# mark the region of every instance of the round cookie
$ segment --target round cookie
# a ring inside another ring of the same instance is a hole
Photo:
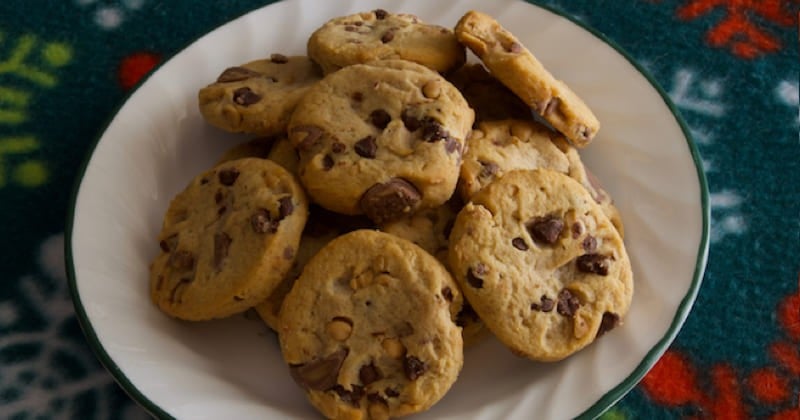
[[[521,42],[489,15],[475,11],[469,11],[460,19],[455,28],[456,37],[480,58],[492,74],[557,130],[561,132],[577,147],[583,147],[589,144],[599,129],[600,123],[587,105],[563,82],[555,78]]]
[[[266,136],[280,134],[285,131],[293,110],[308,88],[321,79],[321,70],[308,57],[302,56],[287,57],[280,54],[273,54],[269,59],[257,60],[235,67],[228,68],[217,78],[216,82],[200,90],[198,96],[200,112],[207,122],[226,131],[249,133]]]
[[[307,200],[301,187],[290,174],[276,164],[264,159],[246,158],[223,163],[197,176],[186,188],[173,199],[166,213],[158,239],[161,250],[150,266],[150,293],[152,299],[162,311],[174,317],[189,320],[202,320],[225,317],[245,310],[265,299],[290,268],[294,260],[300,236],[307,218]]]
[[[511,170],[544,168],[566,173],[570,170],[570,162],[552,139],[561,136],[542,125],[531,120],[503,120],[482,122],[472,132],[467,142],[467,150],[464,154],[458,186],[459,193],[464,201],[469,201],[471,197],[490,183]]]
[[[585,188],[565,174],[545,169],[511,171],[476,194],[459,214],[451,234],[449,259],[453,273],[476,312],[495,336],[515,353],[538,361],[555,361],[565,358],[588,345],[597,337],[619,324],[629,308],[633,292],[633,278],[630,262],[622,240],[616,230]]]
[[[313,33],[307,43],[307,54],[320,65],[326,75],[347,66],[382,59],[400,59],[412,61],[442,73],[458,68],[465,62],[465,49],[457,40],[452,30],[423,22],[414,15],[392,13],[380,9],[367,12],[331,19]]]
[[[485,121],[493,121],[511,119],[532,120],[532,110],[518,97],[505,86],[492,76],[487,71],[481,64],[466,64],[448,76],[447,79],[456,86],[476,113],[475,124]]]
[[[254,307],[262,320],[274,331],[278,331],[280,311],[284,300],[307,263],[321,248],[340,235],[354,230],[373,227],[365,217],[340,215],[326,210],[318,206],[310,205],[308,221],[301,237],[293,266],[271,293],[268,298]]]
[[[451,197],[456,185],[463,144],[473,122],[474,114],[456,88],[435,72],[423,66],[404,60],[381,60],[347,67],[327,76],[310,90],[296,108],[289,125],[289,138],[300,154],[299,176],[311,198],[326,209],[345,214],[365,214],[377,224],[411,214],[420,209],[437,207]]]
[[[441,398],[455,381],[463,365],[461,329],[452,321],[461,306],[462,297],[450,275],[436,259],[410,242],[382,232],[367,230],[358,230],[339,237],[328,244],[310,260],[284,302],[280,320],[279,338],[283,356],[295,381],[305,390],[311,403],[327,418],[358,418],[384,419],[425,411]]]

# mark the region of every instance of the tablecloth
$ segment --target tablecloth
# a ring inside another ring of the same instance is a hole
[[[537,2],[576,19],[608,36],[654,75],[686,121],[699,150],[710,193],[711,219],[710,251],[704,280],[693,310],[673,344],[635,389],[601,416],[606,419],[663,418],[745,418],[800,419],[800,115],[798,111],[798,0],[546,0]],[[69,295],[63,252],[65,220],[79,164],[113,112],[145,74],[206,32],[242,14],[269,3],[262,0],[195,1],[189,0],[2,0],[0,8],[0,239],[0,418],[136,419],[148,416],[119,387],[95,359],[80,330]]]

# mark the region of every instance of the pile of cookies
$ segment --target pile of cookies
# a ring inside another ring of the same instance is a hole
[[[463,369],[463,349],[491,333],[515,354],[539,361],[563,360],[622,322],[631,301],[633,288],[631,265],[623,243],[623,223],[610,197],[585,168],[576,149],[590,144],[600,126],[592,111],[565,84],[553,77],[517,39],[488,15],[470,10],[452,30],[423,22],[416,16],[376,10],[332,19],[310,35],[305,56],[276,55],[223,70],[217,80],[199,91],[199,109],[208,123],[225,130],[258,137],[229,150],[214,167],[196,177],[171,203],[158,238],[161,251],[151,265],[150,291],[153,301],[168,315],[189,321],[222,318],[253,308],[278,335],[286,367],[312,403],[325,417],[382,419],[425,411],[444,396]],[[484,64],[466,64],[467,47]]]

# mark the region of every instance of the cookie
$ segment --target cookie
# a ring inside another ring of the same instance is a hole
[[[368,419],[396,417],[424,411],[442,398],[457,378],[463,364],[463,346],[460,329],[452,320],[461,305],[462,297],[449,273],[434,257],[410,242],[380,231],[358,230],[339,237],[324,247],[308,263],[286,299],[281,313],[279,336],[282,353],[293,378],[306,392],[311,403],[327,418]]]
[[[476,194],[458,215],[450,237],[449,261],[453,273],[472,307],[495,336],[516,354],[540,361],[554,361],[563,359],[592,343],[599,336],[620,324],[629,307],[633,292],[633,278],[630,262],[621,237],[586,189],[568,175],[545,169],[511,171]]]
[[[442,73],[458,68],[465,62],[465,49],[457,40],[452,30],[423,22],[418,17],[408,14],[390,13],[384,10],[379,9],[371,12],[367,12],[331,19],[313,33],[307,43],[307,54],[321,66],[326,75],[347,66],[382,59],[400,59],[412,61]]]
[[[344,214],[365,214],[377,224],[411,214],[421,209],[437,207],[450,198],[456,186],[463,144],[473,122],[474,113],[456,88],[435,72],[421,65],[401,60],[382,60],[364,64],[352,65],[329,75],[308,91],[295,110],[289,126],[289,139],[300,154],[299,176],[310,197],[324,208]]]
[[[496,179],[513,170],[544,168],[568,174],[570,163],[565,154],[552,140],[561,136],[542,125],[531,120],[500,120],[480,123],[472,132],[467,143],[467,150],[464,154],[458,186],[459,193],[464,201],[469,201],[472,196]]]
[[[589,144],[600,128],[599,122],[587,105],[563,82],[556,79],[520,41],[490,16],[476,11],[470,11],[461,18],[455,28],[456,37],[480,58],[492,74],[557,130],[561,132],[577,147],[583,147]]]
[[[298,102],[309,88],[321,78],[321,70],[308,58],[304,56],[287,57],[280,54],[274,54],[268,59],[257,60],[235,67],[231,67],[222,72],[215,82],[200,90],[198,96],[200,112],[207,122],[226,131],[248,133],[265,136],[275,135],[285,132],[292,112]]]
[[[273,144],[277,141],[274,137],[258,137],[239,144],[228,149],[220,158],[217,163],[218,164],[243,158],[252,157],[267,159]]]
[[[174,317],[189,320],[202,320],[225,317],[245,310],[265,299],[292,266],[301,233],[307,218],[307,202],[304,192],[294,177],[276,164],[264,159],[246,158],[223,163],[197,176],[186,188],[173,199],[166,213],[158,240],[161,251],[150,266],[150,293],[152,299],[162,311]]]
[[[480,64],[467,64],[446,77],[452,84],[458,88],[476,114],[475,119],[475,125],[484,121],[493,121],[511,119],[532,120],[532,110],[518,97],[504,85],[495,78]]]
[[[310,205],[308,220],[301,237],[293,266],[271,293],[267,299],[254,307],[261,319],[274,331],[278,330],[279,317],[282,304],[285,298],[302,272],[305,265],[321,248],[337,237],[348,232],[359,229],[372,228],[371,224],[365,217],[340,215],[326,210],[318,206]]]

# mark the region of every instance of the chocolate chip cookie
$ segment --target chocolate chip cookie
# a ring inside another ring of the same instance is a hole
[[[458,68],[465,62],[465,49],[457,40],[452,30],[423,22],[418,17],[408,14],[392,13],[380,9],[332,19],[313,33],[307,43],[307,53],[312,59],[320,64],[326,75],[347,66],[382,59],[402,59],[415,62],[442,73]]]
[[[382,60],[364,64],[351,65],[327,76],[308,91],[295,110],[289,126],[289,138],[300,154],[299,176],[310,197],[324,208],[344,214],[365,214],[377,224],[412,214],[420,209],[437,207],[450,198],[456,186],[463,145],[474,119],[474,113],[456,88],[435,72],[418,64],[402,60]]]
[[[150,291],[152,299],[162,311],[174,317],[189,320],[202,320],[225,317],[243,311],[264,300],[292,266],[301,233],[307,218],[307,202],[304,192],[293,176],[269,159],[245,158],[223,163],[197,176],[186,188],[173,199],[166,213],[158,240],[161,251],[150,266]]]
[[[463,363],[461,331],[452,320],[461,307],[462,297],[449,273],[434,257],[410,242],[380,231],[358,230],[334,239],[310,260],[284,302],[280,318],[279,338],[283,356],[295,381],[305,390],[311,403],[327,418],[369,419],[397,417],[426,410],[441,398],[456,380]]]
[[[621,323],[629,307],[633,292],[633,277],[629,259],[621,237],[586,189],[567,175],[549,169],[511,171],[478,192],[458,215],[450,239],[449,259],[452,271],[467,298],[479,316],[496,337],[515,353],[538,361],[555,361],[567,357],[591,343],[598,337]]]
[[[226,131],[248,133],[266,136],[280,134],[285,131],[294,107],[310,86],[321,78],[321,69],[306,56],[295,56],[289,57],[279,54],[274,54],[268,59],[258,60],[224,70],[214,83],[200,90],[198,96],[200,112],[207,122]]]
[[[478,56],[495,77],[504,84],[555,128],[562,133],[577,147],[583,147],[589,144],[599,129],[599,122],[588,106],[563,82],[555,78],[521,42],[489,15],[475,11],[470,11],[463,16],[455,27],[455,32],[458,39]]]

